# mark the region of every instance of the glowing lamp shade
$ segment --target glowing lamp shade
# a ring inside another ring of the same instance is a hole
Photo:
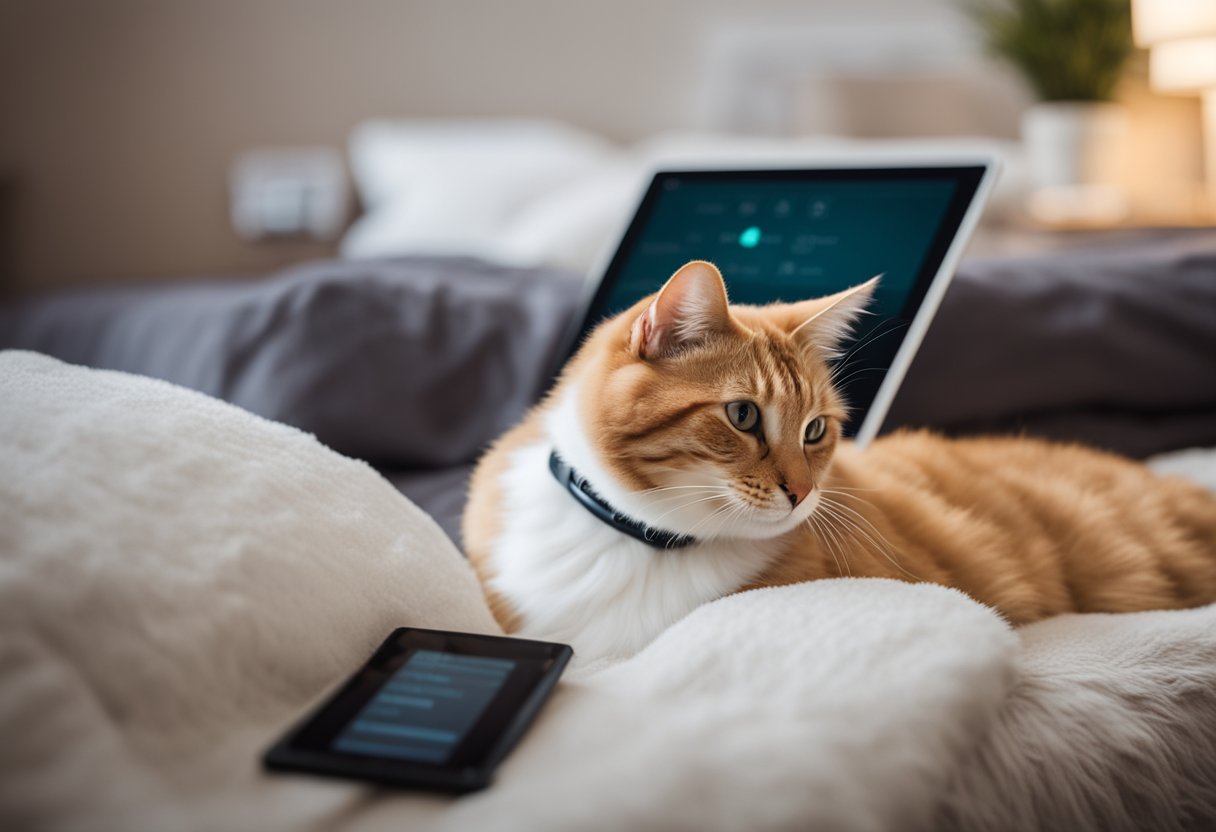
[[[1142,47],[1152,47],[1169,41],[1193,37],[1216,36],[1216,3],[1211,0],[1133,0],[1133,24],[1136,43]]]
[[[1133,27],[1137,44],[1150,49],[1150,80],[1154,88],[1163,92],[1201,94],[1203,101],[1203,117],[1205,137],[1205,163],[1210,198],[1216,202],[1216,0],[1133,0]]]
[[[1150,78],[1154,87],[1164,92],[1192,93],[1216,87],[1216,35],[1205,37],[1194,37],[1160,43],[1152,47],[1150,55]]]
[[[1133,7],[1133,26],[1137,44],[1150,49],[1150,78],[1154,87],[1164,92],[1193,93],[1216,87],[1216,0],[1135,0]]]

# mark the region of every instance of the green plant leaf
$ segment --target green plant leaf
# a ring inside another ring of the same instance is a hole
[[[963,7],[984,35],[987,50],[1016,66],[1041,101],[1106,101],[1112,98],[1132,50],[1130,0],[962,0]]]

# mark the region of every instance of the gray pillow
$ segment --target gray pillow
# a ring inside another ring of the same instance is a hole
[[[259,281],[210,281],[182,285],[67,292],[0,308],[0,346],[36,350],[75,363],[154,376],[222,398],[260,415],[305,429],[337,451],[387,466],[419,469],[470,462],[488,442],[512,425],[539,394],[577,300],[580,282],[569,274],[545,270],[509,269],[466,259],[412,258],[386,261],[311,263]]]
[[[1116,236],[1106,246],[1027,257],[966,261],[949,289],[890,411],[885,427],[928,426],[958,434],[1018,432],[1064,440],[1080,441],[1139,457],[1181,447],[1216,445],[1216,231],[1144,234],[1132,239]]]

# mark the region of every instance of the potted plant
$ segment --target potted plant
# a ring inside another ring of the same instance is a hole
[[[1039,188],[1064,188],[1109,185],[1109,175],[1126,131],[1126,114],[1112,99],[1132,50],[1130,0],[964,0],[967,10],[983,32],[988,50],[1011,63],[1025,78],[1039,101],[1023,114],[1022,130],[1033,180]]]

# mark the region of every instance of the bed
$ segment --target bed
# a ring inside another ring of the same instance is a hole
[[[471,256],[410,256],[308,263],[263,278],[65,292],[0,304],[0,682],[0,827],[28,829],[675,829],[1196,829],[1216,826],[1216,608],[1122,616],[1064,616],[1014,632],[993,612],[950,590],[880,581],[831,581],[735,596],[703,606],[630,660],[573,672],[490,791],[459,801],[261,774],[255,758],[289,722],[355,666],[394,625],[498,632],[460,550],[459,519],[474,459],[545,390],[549,365],[575,312],[583,279],[571,269],[495,264]],[[965,260],[895,402],[886,429],[924,425],[950,433],[1016,432],[1099,445],[1216,486],[1216,231],[1157,233],[1059,253]]]

